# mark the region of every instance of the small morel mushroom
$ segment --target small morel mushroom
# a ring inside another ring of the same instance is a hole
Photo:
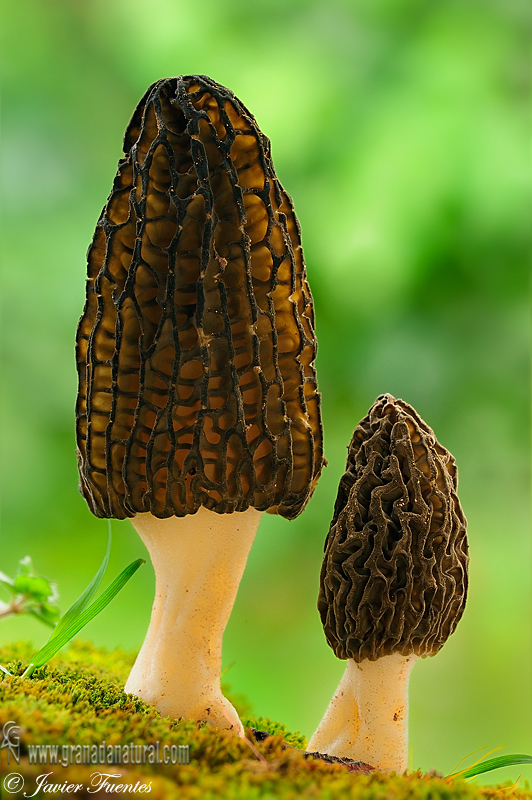
[[[327,641],[339,659],[348,659],[346,671],[320,725],[309,742],[308,749],[366,762],[378,768],[403,772],[407,766],[408,679],[416,658],[435,655],[454,630],[464,610],[467,591],[468,546],[466,536],[466,522],[456,493],[457,471],[453,456],[438,443],[433,432],[410,405],[387,394],[380,396],[354,432],[348,451],[346,471],[341,480],[322,565],[318,606]]]
[[[238,716],[220,690],[221,641],[262,510],[292,519],[300,513],[312,493],[323,465],[320,402],[314,365],[316,346],[312,297],[307,281],[298,224],[291,200],[278,182],[271,159],[269,143],[251,114],[232,92],[204,76],[182,76],[153,83],[141,100],[125,133],[123,157],[88,253],[87,299],[76,337],[78,373],[77,436],[80,489],[92,512],[99,517],[130,518],[149,550],[156,573],[156,594],[149,631],[125,688],[169,714],[213,722],[220,727],[239,726]]]

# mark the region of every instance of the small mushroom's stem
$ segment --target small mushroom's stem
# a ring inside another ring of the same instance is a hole
[[[364,660],[359,663],[349,659],[344,675],[332,700],[320,724],[310,740],[307,750],[361,761],[383,770],[401,773],[406,770],[408,757],[408,688],[410,673],[418,656],[412,655],[405,657],[394,653],[374,661]]]
[[[148,633],[124,689],[156,706],[162,714],[209,722],[220,728],[234,727],[239,734],[243,729],[235,709],[222,694],[220,683],[223,633],[231,612],[250,549],[262,514],[253,508],[230,514],[218,514],[201,506],[195,515],[159,519],[148,513],[138,514],[131,521],[149,551],[156,575],[155,597]]]

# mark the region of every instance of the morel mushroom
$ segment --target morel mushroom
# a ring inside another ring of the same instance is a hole
[[[318,604],[326,638],[338,658],[348,660],[346,671],[325,715],[309,743],[309,750],[366,762],[378,768],[403,772],[407,765],[408,683],[411,669],[418,657],[434,656],[454,630],[463,613],[467,591],[468,546],[466,536],[466,523],[456,492],[458,476],[453,456],[438,443],[433,432],[410,405],[387,394],[380,396],[354,432],[348,451],[346,471],[341,479],[333,517],[325,546]]]
[[[270,144],[251,114],[232,92],[204,76],[182,76],[153,83],[141,100],[125,133],[123,157],[88,253],[87,299],[76,337],[78,373],[77,436],[80,489],[92,512],[99,517],[129,518],[150,551],[156,574],[156,594],[149,631],[125,688],[171,715],[210,721],[221,727],[240,726],[235,710],[220,693],[221,641],[262,510],[292,519],[300,513],[312,493],[323,465],[320,402],[314,365],[316,346],[312,297],[307,281],[298,223],[291,200],[278,181],[271,161]]]

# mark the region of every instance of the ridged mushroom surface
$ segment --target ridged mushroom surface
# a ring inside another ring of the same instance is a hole
[[[124,518],[146,510],[158,517],[183,516],[203,506],[220,513],[242,511],[251,506],[293,518],[300,512],[311,495],[323,463],[320,406],[314,363],[316,352],[313,303],[306,277],[299,227],[291,200],[277,179],[270,156],[270,144],[245,106],[227,89],[204,76],[185,76],[157,81],[142,98],[125,133],[123,157],[88,253],[87,299],[76,337],[79,389],[76,413],[80,490],[96,516]]]
[[[434,655],[454,630],[463,612],[467,591],[468,551],[465,520],[457,495],[457,470],[453,456],[439,444],[432,430],[407,403],[386,394],[379,397],[368,414],[355,429],[348,451],[346,471],[341,479],[333,517],[325,546],[318,605],[327,640],[338,658],[359,661],[393,654],[425,656]]]

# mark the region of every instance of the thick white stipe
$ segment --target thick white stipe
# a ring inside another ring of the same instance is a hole
[[[358,663],[349,658],[343,677],[321,722],[309,742],[307,750],[361,761],[383,770],[402,773],[407,769],[408,751],[408,689],[410,673],[417,659],[416,655],[404,656],[393,654],[374,661],[364,660]]]
[[[156,577],[155,597],[148,632],[124,689],[158,708],[163,715],[210,722],[220,728],[234,727],[237,732],[244,730],[235,709],[221,692],[220,679],[222,656],[222,637],[235,600],[238,588],[262,514],[253,508],[230,514],[218,514],[200,506],[197,514],[159,519],[148,513],[136,515],[131,521],[149,551]]]

